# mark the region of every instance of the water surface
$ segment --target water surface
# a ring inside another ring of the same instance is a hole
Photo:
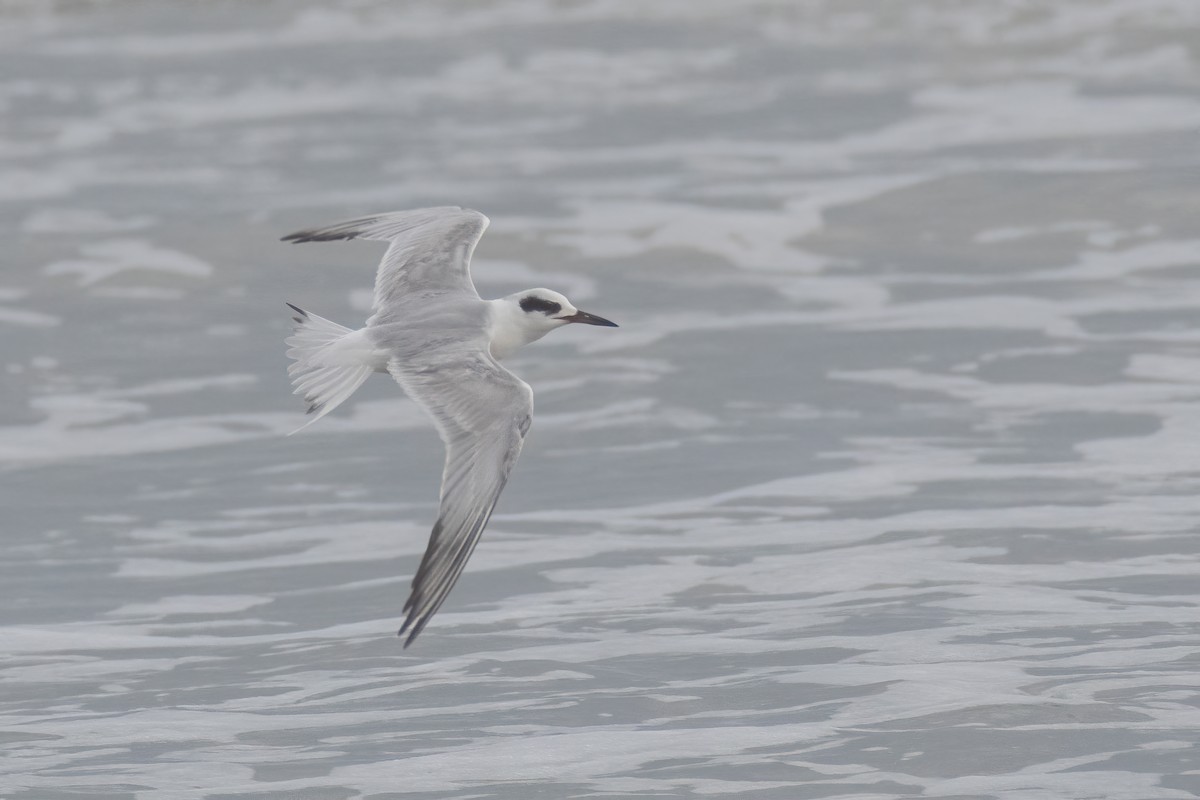
[[[10,3],[0,13],[0,215],[9,234],[0,286],[0,494],[6,514],[0,545],[0,734],[4,800],[92,797],[245,799],[644,797],[1166,800],[1199,796],[1197,576],[1200,401],[1197,4],[1178,0],[678,2],[278,2],[246,4]],[[623,327],[561,331],[533,346],[511,365],[536,388],[537,416],[521,462],[467,574],[415,647],[403,651],[393,631],[434,514],[442,446],[420,413],[382,376],[302,436],[283,437],[303,419],[284,372],[285,299],[349,325],[366,318],[375,244],[280,245],[286,232],[363,213],[446,203],[477,207],[493,218],[473,270],[486,296],[546,285]]]

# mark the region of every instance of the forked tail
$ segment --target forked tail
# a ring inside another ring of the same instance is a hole
[[[326,415],[353,394],[372,372],[373,368],[355,356],[353,349],[345,347],[347,336],[358,333],[338,324],[288,304],[298,314],[293,318],[297,324],[292,335],[285,340],[288,347],[287,356],[295,360],[288,370],[297,395],[301,395],[309,405],[307,413],[316,416],[291,433],[296,433]]]

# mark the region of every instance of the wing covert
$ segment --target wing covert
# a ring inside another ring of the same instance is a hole
[[[375,285],[374,308],[376,312],[409,294],[420,292],[463,292],[474,298],[479,297],[470,277],[469,264],[475,247],[489,224],[488,218],[476,210],[446,206],[367,216],[338,223],[327,227],[296,232],[282,239],[296,243],[356,239],[388,241],[390,245],[378,267]]]

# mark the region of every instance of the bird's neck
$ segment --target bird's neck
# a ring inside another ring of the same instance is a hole
[[[510,356],[523,346],[541,338],[549,331],[533,328],[528,324],[525,312],[509,300],[503,298],[489,301],[490,310],[488,331],[490,338],[490,351],[494,359],[502,360]]]

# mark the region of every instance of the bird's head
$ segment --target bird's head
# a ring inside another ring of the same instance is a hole
[[[523,326],[542,335],[547,332],[570,323],[580,323],[608,327],[619,327],[614,323],[601,317],[579,310],[562,294],[543,288],[536,288],[517,293],[509,298],[520,310],[519,318]]]
[[[505,358],[524,345],[537,340],[551,331],[571,323],[580,323],[608,327],[617,327],[616,323],[578,309],[562,294],[543,288],[537,288],[519,292],[493,302],[494,313],[493,317],[491,351],[496,358]]]

